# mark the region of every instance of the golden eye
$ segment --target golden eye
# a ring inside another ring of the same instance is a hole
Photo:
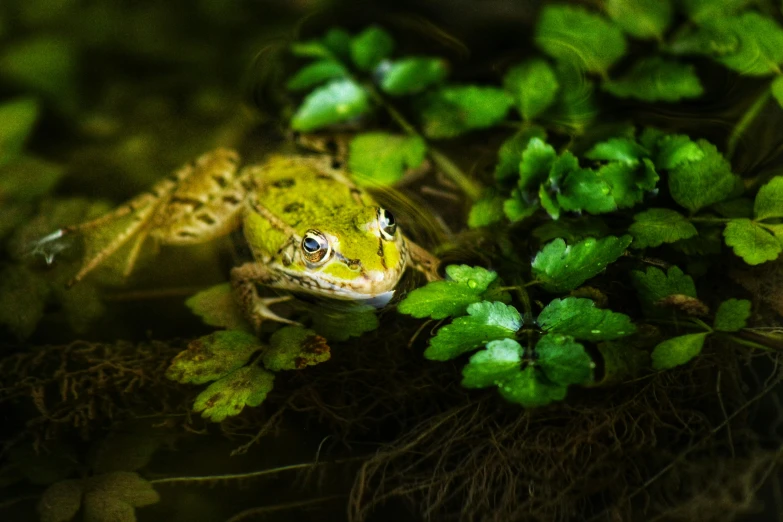
[[[381,237],[386,240],[392,240],[396,231],[396,221],[392,213],[382,208],[378,208],[378,221]]]
[[[307,260],[312,263],[317,263],[327,259],[330,252],[330,244],[323,234],[315,230],[308,230],[303,237],[301,246],[304,255]]]

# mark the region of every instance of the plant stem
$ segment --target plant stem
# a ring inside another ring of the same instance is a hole
[[[727,157],[730,159],[733,155],[740,139],[758,115],[771,96],[771,91],[769,86],[757,98],[740,119],[735,126],[727,142]]]
[[[731,335],[730,337],[732,341],[740,345],[746,346],[754,349],[758,349],[769,352],[774,352],[774,349],[764,345],[748,340],[747,340],[735,335]]]
[[[692,222],[711,223],[715,223],[720,224],[727,223],[733,219],[727,218],[701,217],[691,217],[688,219]]]
[[[468,197],[471,201],[475,201],[479,199],[483,190],[483,187],[471,179],[454,163],[443,153],[429,144],[427,144],[429,155],[442,172],[454,182]],[[368,91],[376,102],[383,107],[395,122],[408,134],[424,140],[424,138],[418,130],[391,104],[372,86],[367,86]]]

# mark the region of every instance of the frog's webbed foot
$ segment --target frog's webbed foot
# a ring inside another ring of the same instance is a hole
[[[282,323],[301,326],[301,323],[279,316],[269,308],[270,305],[291,300],[293,296],[286,296],[263,298],[256,296],[251,314],[249,318],[257,332],[264,320],[269,320]]]
[[[269,307],[274,304],[290,300],[293,296],[286,296],[262,298],[258,295],[256,284],[272,284],[277,278],[265,267],[257,263],[251,262],[232,269],[230,278],[237,302],[242,312],[254,328],[257,333],[262,323],[267,320],[300,326],[300,323],[282,317],[273,312]]]

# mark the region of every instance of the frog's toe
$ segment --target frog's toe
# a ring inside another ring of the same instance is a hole
[[[290,296],[280,296],[282,297],[258,298],[256,299],[254,304],[252,318],[255,327],[257,331],[264,320],[269,320],[282,323],[301,326],[301,323],[279,316],[268,307],[274,304],[287,301],[293,298]]]

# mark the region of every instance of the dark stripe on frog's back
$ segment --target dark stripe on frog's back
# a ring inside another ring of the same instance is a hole
[[[355,207],[357,203],[354,193],[355,189],[326,173],[320,171],[305,158],[292,157],[284,160],[277,158],[273,159],[265,167],[262,179],[257,180],[259,202],[295,229],[300,223],[320,221],[332,211],[345,207]],[[362,193],[362,200],[368,205],[374,204],[366,193]]]

